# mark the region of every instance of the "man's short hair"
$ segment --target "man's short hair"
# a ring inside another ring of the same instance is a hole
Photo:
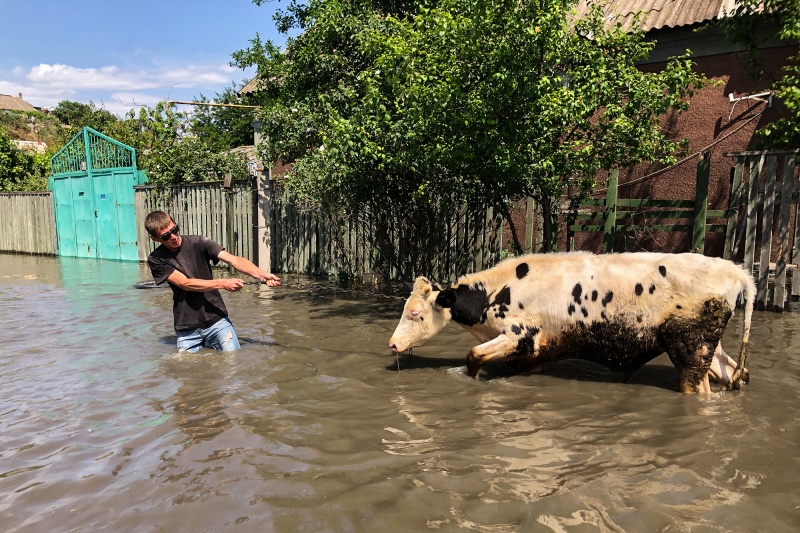
[[[169,214],[159,210],[149,213],[147,216],[144,223],[146,231],[151,235],[158,236],[159,231],[167,227],[173,221]]]

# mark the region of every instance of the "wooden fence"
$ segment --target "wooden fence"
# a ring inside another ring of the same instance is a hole
[[[729,204],[729,213],[723,257],[743,263],[744,267],[757,275],[757,304],[759,308],[767,308],[780,311],[800,295],[800,283],[793,283],[800,257],[800,211],[797,206],[800,187],[796,170],[796,161],[799,150],[765,152],[751,151],[724,154],[735,159],[734,173]]]
[[[149,254],[156,246],[144,229],[144,221],[147,214],[155,210],[168,212],[184,234],[204,235],[218,242],[232,254],[242,256],[251,260],[255,260],[253,231],[254,209],[254,180],[235,180],[229,189],[224,189],[222,181],[204,182],[163,186],[147,185],[134,187],[134,206],[137,224],[138,257],[140,261],[146,261]]]
[[[620,245],[625,241],[617,236],[642,231],[691,232],[691,252],[704,253],[706,236],[710,233],[723,233],[727,231],[726,219],[727,214],[726,210],[708,210],[708,188],[710,171],[709,158],[701,156],[698,162],[695,197],[691,199],[632,199],[618,198],[618,169],[613,170],[607,181],[607,193],[605,198],[588,198],[580,202],[579,207],[569,216],[568,229],[569,248],[574,250],[574,237],[577,232],[604,232],[602,250],[604,254],[620,250]]]
[[[0,224],[0,252],[7,252],[52,255],[57,254],[57,245],[54,212],[52,197],[50,192],[14,192],[0,194],[0,212],[3,220]]]
[[[373,238],[379,230],[364,216],[345,219],[325,220],[316,212],[303,212],[289,202],[281,188],[272,180],[268,194],[270,201],[269,211],[270,269],[276,272],[321,275],[345,274],[355,278],[376,271],[378,260]],[[156,245],[144,231],[143,222],[148,212],[159,209],[169,212],[184,234],[203,234],[223,245],[230,252],[255,261],[254,227],[256,218],[255,209],[258,203],[254,180],[235,181],[229,193],[222,186],[222,182],[207,182],[165,186],[135,186],[134,203],[136,212],[139,259],[143,262]],[[453,220],[433,221],[445,232],[447,245],[426,265],[427,273],[441,280],[452,279],[462,273],[487,268],[499,261],[501,246],[499,223],[489,210],[475,213],[460,212]],[[388,238],[400,251],[413,244],[405,241],[400,231],[390,227]],[[396,268],[391,275],[397,278]]]

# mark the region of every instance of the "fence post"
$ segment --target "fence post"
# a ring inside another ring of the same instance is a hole
[[[693,252],[703,254],[707,220],[708,198],[708,190],[710,171],[710,159],[709,154],[701,152],[698,159],[694,212],[693,229],[691,249]]]
[[[609,176],[607,182],[607,191],[605,215],[604,236],[603,253],[613,253],[615,231],[618,189],[618,179],[619,169],[614,169]]]

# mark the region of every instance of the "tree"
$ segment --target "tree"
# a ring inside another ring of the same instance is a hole
[[[606,26],[598,9],[582,21],[573,20],[572,1],[456,0],[405,2],[311,0],[304,6],[294,4],[277,18],[284,28],[302,27],[300,37],[288,40],[285,52],[255,36],[249,48],[233,55],[239,66],[257,65],[265,99],[261,117],[265,160],[294,162],[285,182],[300,203],[349,215],[367,211],[388,226],[404,216],[409,229],[423,234],[406,236],[413,242],[430,242],[431,227],[420,227],[417,220],[433,211],[448,213],[465,204],[474,209],[494,207],[510,221],[509,202],[530,195],[550,206],[571,180],[578,195],[592,189],[598,172],[645,161],[673,161],[681,146],[658,128],[665,113],[684,110],[694,89],[704,84],[686,57],[673,59],[661,73],[642,73],[634,64],[648,55],[654,44],[644,41],[642,32]],[[386,268],[397,267],[405,278],[419,272],[420,263],[403,265],[388,243],[377,243]],[[545,227],[547,240],[552,240],[554,233]]]
[[[228,174],[240,179],[246,177],[247,165],[245,157],[240,154],[232,154],[218,148],[201,136],[193,134],[191,117],[187,113],[176,110],[174,106],[161,101],[154,107],[141,107],[138,113],[130,111],[124,120],[118,122],[108,134],[115,139],[136,149],[139,167],[147,169],[149,182],[162,184],[222,180]]]
[[[17,148],[11,141],[6,133],[0,130],[0,191],[8,192],[15,191],[34,191],[47,190],[46,168],[46,159],[42,156],[31,154],[24,150]]]
[[[65,100],[63,100],[52,110],[52,114],[58,118],[62,123],[71,126],[71,131],[74,132],[86,126],[90,127],[102,133],[107,134],[113,125],[118,120],[117,117],[102,107],[97,107],[92,101],[88,104]]]
[[[800,38],[800,11],[797,0],[740,0],[730,16],[721,21],[720,25],[729,41],[745,45],[747,53],[746,60],[752,76],[757,79],[763,75],[761,46],[765,41],[776,37],[788,42],[797,42]],[[800,146],[800,55],[796,54],[789,58],[789,63],[783,68],[783,75],[770,86],[774,94],[783,104],[787,111],[787,115],[757,131],[763,145],[775,148],[789,147],[794,148]]]
[[[252,109],[236,107],[210,106],[197,106],[191,119],[191,131],[205,142],[209,146],[219,151],[229,150],[241,146],[252,145],[254,136],[253,129],[254,114]],[[249,95],[239,96],[237,88],[235,84],[224,89],[222,93],[217,93],[212,103],[223,104],[254,105],[255,97]],[[201,94],[198,101],[207,102],[206,97]]]

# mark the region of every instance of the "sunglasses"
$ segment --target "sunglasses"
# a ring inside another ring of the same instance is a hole
[[[173,228],[161,235],[157,237],[160,241],[165,241],[171,238],[172,235],[177,235],[179,232],[179,226],[176,224]]]

